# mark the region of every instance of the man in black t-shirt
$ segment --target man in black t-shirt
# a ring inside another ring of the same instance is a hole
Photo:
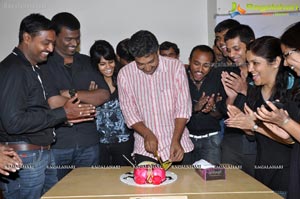
[[[241,24],[229,30],[225,35],[224,39],[226,44],[228,56],[236,65],[235,72],[223,72],[222,77],[223,81],[226,82],[225,90],[229,91],[231,92],[226,92],[228,96],[226,102],[228,104],[234,104],[240,108],[243,109],[244,104],[236,104],[239,100],[236,99],[245,98],[247,95],[247,90],[248,86],[252,86],[248,83],[252,80],[251,79],[248,74],[248,68],[246,63],[246,59],[247,45],[255,39],[255,35],[252,29],[247,25]],[[254,176],[254,165],[256,157],[256,144],[255,140],[253,136],[247,136],[241,129],[226,127],[223,140],[221,145],[222,153],[222,163],[232,164],[241,169],[250,175]]]
[[[36,64],[46,61],[49,53],[53,52],[55,37],[55,33],[50,26],[50,20],[39,14],[31,14],[23,19],[20,26],[19,35],[19,44],[0,64],[0,144],[5,145],[17,152],[17,153],[24,165],[11,165],[22,168],[20,170],[7,176],[1,176],[0,184],[0,188],[3,192],[4,198],[23,199],[37,199],[57,181],[55,170],[48,170],[46,169],[53,161],[50,148],[51,143],[55,140],[55,135],[53,131],[53,127],[68,120],[75,122],[89,120],[95,113],[95,107],[89,104],[72,103],[76,97],[65,101],[61,106],[51,110],[48,105],[45,96],[44,83],[41,79],[40,69]],[[10,153],[16,159],[17,155]]]
[[[220,142],[221,144],[221,127],[219,121],[221,115],[218,112],[218,107],[222,100],[221,96],[222,90],[222,85],[220,79],[220,70],[216,70],[212,68],[212,63],[214,62],[215,58],[213,50],[209,46],[203,45],[195,46],[190,54],[188,75],[189,85],[193,106],[193,113],[187,126],[190,132],[190,137],[194,144],[194,149],[192,153],[194,163],[197,160],[204,159],[213,164],[219,164],[221,159]]]
[[[56,34],[56,40],[54,52],[50,55],[47,63],[41,67],[43,74],[48,102],[51,108],[61,107],[63,103],[72,97],[76,93],[80,101],[84,103],[89,103],[98,106],[108,100],[110,95],[106,84],[103,78],[96,69],[92,68],[89,57],[85,55],[81,54],[76,51],[80,42],[80,23],[76,17],[69,13],[63,12],[55,15],[52,19],[52,24]],[[52,146],[57,172],[57,176],[59,180],[65,176],[70,170],[76,167],[85,167],[98,165],[99,161],[99,134],[97,131],[95,121],[89,121],[67,126],[68,125],[60,125],[56,126],[57,140]],[[98,89],[93,90],[89,90],[90,84],[97,85]]]

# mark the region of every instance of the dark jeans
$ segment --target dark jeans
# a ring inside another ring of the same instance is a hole
[[[182,161],[180,162],[173,162],[172,165],[192,165],[193,161],[192,156],[192,152],[188,152],[190,153],[184,153],[184,156]],[[144,161],[148,161],[155,162],[158,164],[160,163],[155,159],[151,158],[147,156],[145,156],[138,154],[134,154],[133,158],[136,164],[137,165],[142,162]]]
[[[131,154],[133,150],[133,140],[129,140],[129,141],[121,143],[104,144],[100,143],[100,165],[111,166],[131,166],[131,165],[123,156],[123,155],[127,157],[130,161],[132,161]]]
[[[77,167],[86,167],[95,166],[99,164],[99,144],[98,144],[88,147],[80,147],[65,149],[52,149],[55,160],[57,172],[57,177],[59,181],[61,179],[66,175],[73,169]]]
[[[0,188],[3,192],[4,198],[15,199],[39,199],[43,193],[47,191],[57,182],[56,171],[55,169],[47,169],[54,165],[54,160],[50,150],[33,150],[29,151],[19,151],[17,152],[23,161],[23,165],[22,169],[15,173],[12,173],[8,176],[1,176]]]
[[[204,138],[198,139],[190,137],[194,145],[194,150],[192,151],[193,161],[193,162],[203,159],[213,164],[220,164],[221,160],[221,152],[220,145],[222,140],[222,136],[220,131],[218,134]]]

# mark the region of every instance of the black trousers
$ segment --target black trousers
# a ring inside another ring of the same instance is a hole
[[[100,165],[105,166],[131,166],[131,164],[122,156],[124,155],[128,159],[131,161],[132,161],[131,152],[132,154],[133,148],[133,140],[129,140],[129,141],[121,143],[105,144],[100,143]]]

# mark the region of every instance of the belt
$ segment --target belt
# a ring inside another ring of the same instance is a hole
[[[212,136],[216,135],[220,132],[218,131],[210,133],[204,135],[200,135],[198,136],[190,134],[189,137],[197,139],[207,138],[211,136]]]
[[[13,143],[5,142],[7,143],[2,143],[2,144],[7,146],[15,150],[16,151],[23,151],[40,150],[50,150],[50,145],[45,146],[33,145],[35,144],[21,143],[17,144]]]

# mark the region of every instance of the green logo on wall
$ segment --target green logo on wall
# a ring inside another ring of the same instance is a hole
[[[245,9],[240,6],[240,4],[235,3],[237,2],[232,2],[232,7],[230,11],[229,11],[231,18],[235,17],[237,15],[242,15],[246,13],[248,11],[257,11],[261,13],[268,12],[282,12],[299,11],[299,5],[295,4],[289,4],[291,5],[285,4],[260,4],[251,4],[253,3],[246,4],[246,8]]]

